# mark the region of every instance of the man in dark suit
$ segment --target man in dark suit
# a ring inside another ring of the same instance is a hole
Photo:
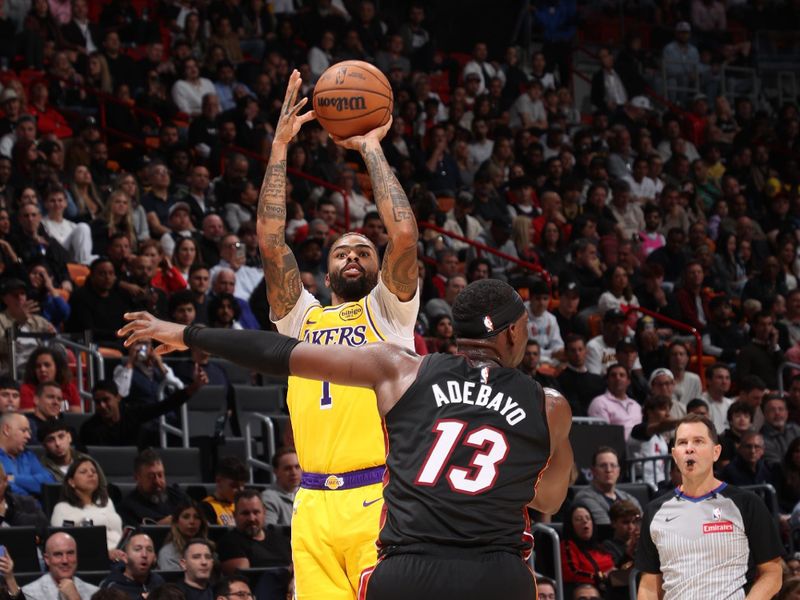
[[[61,31],[66,49],[77,51],[81,55],[78,61],[83,62],[88,54],[99,49],[102,42],[101,32],[97,25],[89,22],[88,17],[88,5],[86,0],[73,0],[72,13],[72,21],[61,26]]]

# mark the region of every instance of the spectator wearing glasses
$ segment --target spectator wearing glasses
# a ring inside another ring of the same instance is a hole
[[[595,525],[607,525],[611,523],[609,511],[614,502],[622,500],[631,501],[641,512],[641,507],[636,499],[628,493],[615,487],[620,476],[620,466],[617,451],[610,447],[601,446],[594,453],[591,472],[593,477],[590,486],[579,491],[575,496],[574,503],[584,505],[591,513]]]
[[[721,472],[722,479],[730,484],[739,486],[760,484],[767,483],[775,485],[777,477],[774,471],[768,464],[764,458],[765,447],[763,436],[757,432],[749,431],[742,435],[736,456]]]
[[[236,283],[233,295],[248,302],[253,291],[258,285],[263,277],[262,269],[246,266],[246,247],[235,234],[227,234],[220,240],[220,262],[210,270],[210,275],[213,282],[217,271],[223,268],[229,268],[235,273]]]
[[[255,600],[255,595],[252,593],[246,578],[241,575],[231,575],[218,581],[214,587],[214,600]]]

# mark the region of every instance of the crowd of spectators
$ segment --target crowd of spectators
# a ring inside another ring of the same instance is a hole
[[[598,448],[572,505],[563,511],[565,580],[587,599],[623,589],[642,506],[617,486],[626,460],[667,455],[676,421],[690,411],[709,415],[724,442],[719,475],[730,483],[775,485],[786,540],[800,493],[800,378],[789,369],[782,389],[780,364],[800,361],[800,117],[796,103],[776,104],[741,81],[723,85],[723,67],[758,65],[757,32],[772,29],[774,46],[795,45],[800,15],[797,2],[655,1],[635,3],[651,26],[634,29],[620,46],[586,46],[597,59],[582,89],[572,74],[572,47],[615,2],[536,1],[522,25],[537,30],[535,49],[478,39],[461,48],[441,48],[431,17],[437,6],[415,2],[383,9],[372,0],[88,2],[7,2],[0,23],[0,334],[17,339],[0,345],[0,520],[11,525],[58,526],[86,521],[105,526],[112,572],[102,585],[137,599],[161,583],[153,569],[185,571],[185,598],[211,598],[210,581],[221,568],[223,591],[245,589],[234,573],[247,567],[290,564],[287,529],[301,469],[291,448],[270,457],[277,480],[263,492],[245,487],[245,468],[233,458],[218,461],[213,493],[193,500],[169,480],[154,445],[159,416],[170,418],[204,386],[229,384],[225,370],[195,351],[181,364],[166,362],[146,343],[123,350],[115,336],[128,310],[148,310],[165,319],[230,328],[271,327],[254,220],[263,170],[288,76],[298,68],[306,96],[325,69],[340,60],[368,60],[382,68],[394,91],[395,113],[382,147],[423,227],[419,247],[421,301],[416,344],[419,352],[455,352],[451,305],[466,284],[486,276],[508,280],[526,297],[530,320],[529,342],[521,370],[567,397],[574,414],[623,427],[624,446]],[[327,304],[327,252],[345,228],[362,231],[383,253],[388,240],[374,204],[364,165],[311,121],[289,148],[286,235],[296,254],[305,288]],[[77,431],[66,425],[61,414],[88,409],[77,389],[73,353],[45,339],[54,335],[83,337],[86,330],[115,362],[114,372],[91,389],[94,413]],[[66,533],[53,533],[43,550],[49,573],[23,590],[28,598],[88,598],[95,590],[76,576],[76,542]],[[136,489],[117,497],[98,462],[80,449],[94,445],[143,447],[131,470]],[[637,476],[666,491],[679,482],[668,460],[642,463]],[[37,503],[43,483],[63,483],[63,500],[46,516]],[[145,522],[171,525],[166,541],[124,532]],[[11,560],[0,557],[11,598],[17,593]],[[704,357],[697,356],[693,337],[674,322],[693,327],[702,337]],[[233,528],[217,544],[208,540],[210,524]]]

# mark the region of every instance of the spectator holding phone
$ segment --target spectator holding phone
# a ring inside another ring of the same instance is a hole
[[[5,546],[0,546],[0,573],[3,582],[0,586],[0,600],[25,600],[25,597],[16,581],[14,573],[14,563]]]

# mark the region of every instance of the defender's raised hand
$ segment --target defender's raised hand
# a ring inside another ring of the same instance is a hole
[[[145,312],[133,312],[124,314],[125,319],[130,322],[117,332],[118,337],[126,338],[122,345],[129,347],[141,340],[155,340],[162,343],[152,351],[159,356],[174,351],[186,350],[187,348],[183,341],[185,326],[157,319],[152,314]]]
[[[317,117],[313,110],[300,116],[298,113],[307,104],[308,98],[304,97],[298,101],[297,96],[302,85],[302,81],[299,71],[293,70],[289,80],[286,93],[274,136],[274,143],[287,144],[295,137],[304,123],[305,123]]]

